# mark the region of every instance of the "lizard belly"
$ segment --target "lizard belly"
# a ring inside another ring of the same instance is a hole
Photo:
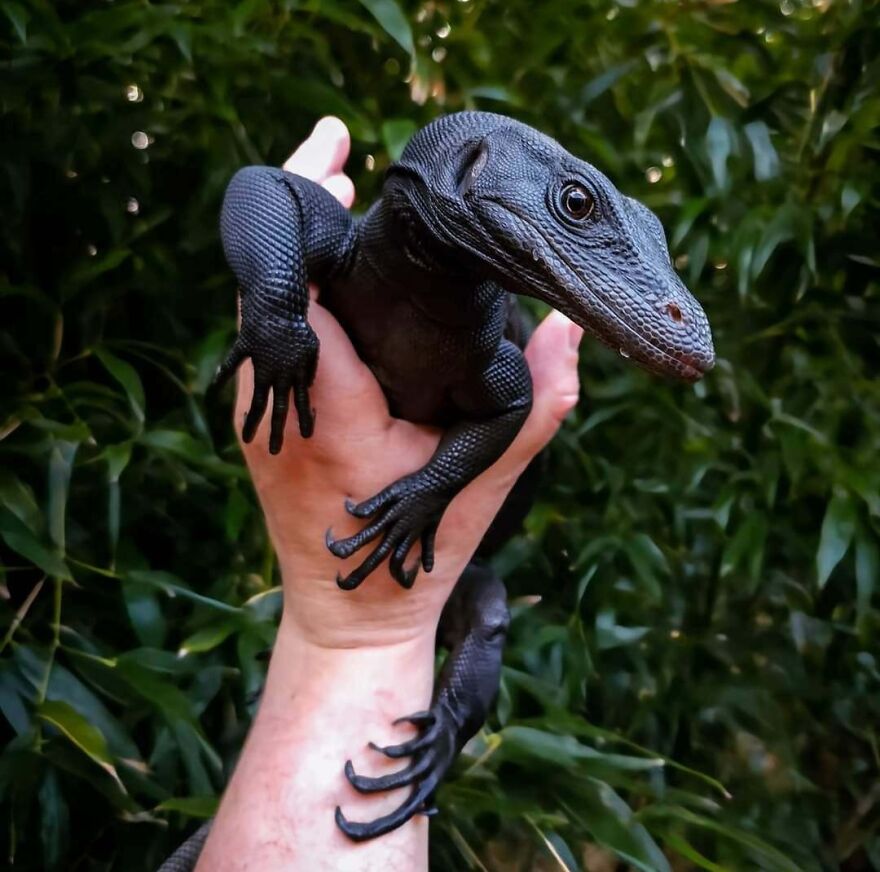
[[[413,304],[407,294],[386,285],[380,286],[368,282],[357,286],[331,284],[321,291],[320,302],[337,318],[351,340],[359,356],[372,370],[387,397],[392,415],[416,423],[446,426],[461,418],[451,397],[455,385],[464,383],[485,365],[486,353],[474,351],[473,328],[447,325],[431,318]]]

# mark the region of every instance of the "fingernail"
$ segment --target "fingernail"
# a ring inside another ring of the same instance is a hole
[[[570,349],[574,351],[578,349],[583,336],[584,331],[579,325],[572,323],[569,328],[569,332],[568,336]]]
[[[338,135],[339,131],[339,125],[344,126],[340,119],[335,116],[324,116],[318,121],[313,129],[312,135]]]
[[[324,116],[318,120],[314,126],[311,134],[312,136],[319,135],[322,133],[328,119],[328,116]]]

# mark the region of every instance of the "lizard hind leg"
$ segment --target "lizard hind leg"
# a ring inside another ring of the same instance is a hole
[[[399,744],[382,747],[370,743],[370,747],[388,757],[408,760],[408,764],[397,772],[374,778],[357,774],[349,760],[345,767],[345,775],[355,789],[364,794],[411,786],[410,796],[394,812],[369,822],[352,822],[347,820],[340,809],[336,808],[336,823],[349,838],[360,841],[380,836],[397,828],[417,814],[434,815],[433,796],[463,746],[482,725],[498,691],[503,651],[509,619],[504,585],[489,567],[473,563],[466,568],[447,603],[441,618],[438,639],[449,651],[438,681],[431,709],[399,718],[395,723],[407,721],[418,728],[417,736]]]

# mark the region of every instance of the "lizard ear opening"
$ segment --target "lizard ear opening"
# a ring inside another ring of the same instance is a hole
[[[457,194],[462,197],[469,192],[487,163],[489,153],[487,140],[483,138],[467,155],[458,176],[457,185]]]

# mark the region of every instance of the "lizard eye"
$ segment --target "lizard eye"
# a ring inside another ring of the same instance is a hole
[[[592,197],[586,189],[580,184],[570,183],[563,188],[560,195],[560,201],[563,209],[569,216],[577,220],[581,220],[589,216],[594,208],[594,202]]]

